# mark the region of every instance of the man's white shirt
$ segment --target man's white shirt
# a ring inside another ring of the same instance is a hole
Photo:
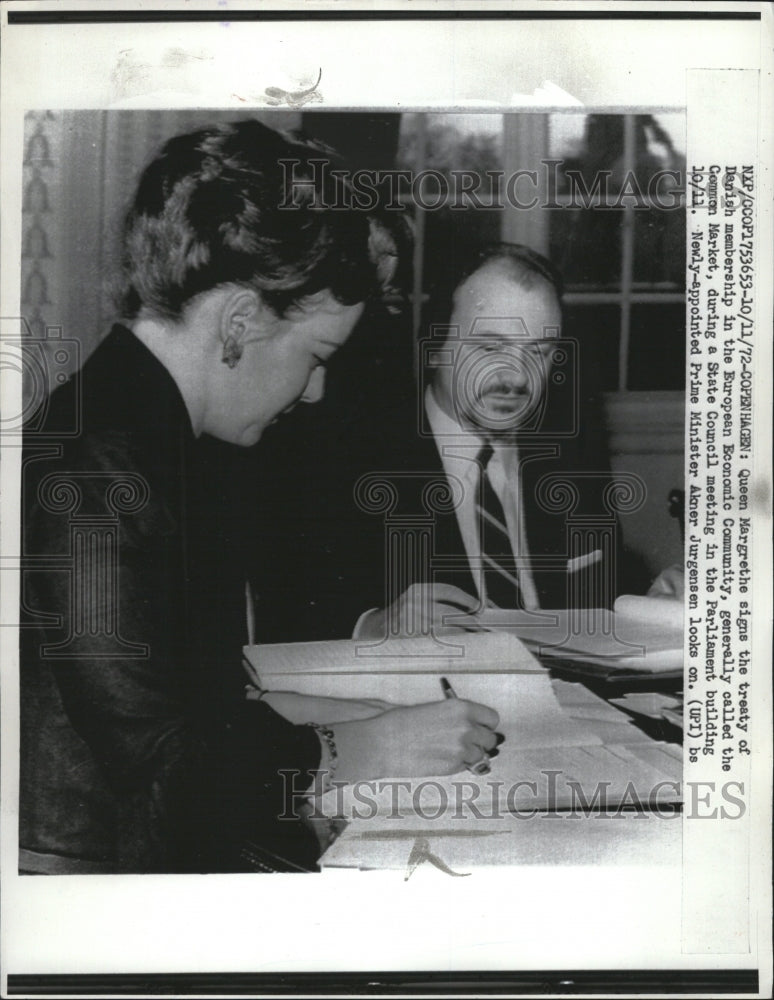
[[[480,596],[482,586],[481,549],[476,501],[479,488],[479,467],[475,459],[486,442],[483,437],[463,427],[438,405],[431,386],[427,386],[424,400],[425,410],[446,475],[453,482],[456,477],[463,485],[463,495],[455,511],[464,546]],[[531,610],[540,608],[537,593],[529,567],[521,563],[529,557],[522,498],[522,486],[516,444],[503,445],[492,441],[493,455],[486,470],[493,489],[502,506],[512,550],[517,562],[517,573],[524,608]]]
[[[479,598],[482,594],[481,550],[476,502],[479,484],[479,467],[476,459],[485,442],[483,438],[463,428],[439,406],[429,386],[425,394],[424,403],[427,416],[442,462],[445,475],[459,480],[463,487],[463,496],[455,511],[460,532]],[[493,455],[487,469],[491,485],[502,506],[514,555],[519,561],[529,556],[523,513],[522,494],[517,449],[515,445],[493,445]],[[532,575],[528,567],[519,565],[517,571],[523,606],[526,610],[535,610],[540,606]],[[353,638],[360,638],[365,623],[378,609],[374,608],[366,611],[360,616],[353,631]]]

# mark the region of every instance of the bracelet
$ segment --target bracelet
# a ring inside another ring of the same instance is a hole
[[[333,729],[316,723],[308,723],[318,734],[323,752],[317,774],[322,777],[322,787],[319,794],[325,794],[332,786],[338,760],[338,756]]]

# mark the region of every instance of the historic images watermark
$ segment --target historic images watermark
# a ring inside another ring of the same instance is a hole
[[[67,381],[70,373],[81,367],[81,343],[76,339],[63,337],[61,326],[47,326],[41,331],[36,330],[25,317],[0,317],[0,369],[20,375],[19,394],[15,400],[9,399],[10,391],[5,394],[3,412],[0,422],[0,436],[9,447],[22,439],[45,440],[54,436],[46,433],[45,425],[49,407],[50,391]],[[81,396],[76,392],[70,412],[59,414],[56,437],[78,437],[81,427]],[[10,390],[13,384],[10,380],[4,383],[4,388]]]
[[[46,659],[68,659],[77,647],[79,656],[92,659],[145,658],[150,654],[147,644],[127,642],[120,634],[118,585],[120,570],[120,518],[140,512],[147,504],[150,488],[144,477],[132,472],[87,472],[58,468],[40,475],[47,462],[61,457],[67,442],[78,438],[82,432],[82,399],[80,379],[69,377],[80,368],[82,351],[79,340],[63,337],[61,326],[47,326],[40,331],[23,317],[10,317],[0,320],[0,366],[21,375],[20,393],[13,405],[6,405],[0,428],[4,447],[21,449],[21,492],[34,491],[29,505],[63,521],[66,542],[59,552],[28,551],[23,542],[19,558],[3,559],[0,569],[21,574],[19,619],[5,623],[23,629],[49,628],[57,640],[40,644],[39,655]],[[30,575],[55,570],[69,580],[68,612],[59,614],[28,605],[25,583]],[[53,409],[51,392],[70,380],[72,387],[67,406]]]
[[[371,211],[378,208],[402,211],[409,205],[428,212],[448,207],[455,211],[511,208],[524,211],[538,209],[575,210],[579,209],[618,210],[628,208],[682,211],[686,177],[680,170],[662,169],[654,172],[645,180],[634,171],[628,171],[622,177],[611,170],[597,170],[589,183],[581,170],[566,166],[563,159],[545,159],[538,162],[539,169],[507,172],[500,170],[439,170],[431,168],[414,171],[406,169],[376,170],[361,169],[353,171],[338,167],[328,157],[310,159],[314,174],[308,177],[297,171],[301,161],[293,159],[279,160],[284,172],[286,197],[280,208],[292,210],[311,196],[318,208]],[[559,190],[561,178],[566,183],[567,193],[561,197],[551,193]],[[331,197],[325,199],[321,194],[324,180]]]
[[[747,815],[746,784],[741,781],[685,781],[665,779],[645,787],[630,780],[624,785],[611,779],[601,778],[592,785],[585,784],[557,769],[543,769],[530,780],[515,780],[448,778],[369,780],[350,784],[337,780],[325,770],[317,772],[311,788],[307,777],[300,770],[281,770],[286,806],[281,819],[334,817],[349,820],[409,822],[419,819],[439,824],[451,821],[496,821],[508,817],[519,819],[578,819],[582,817],[608,819],[638,813],[666,818],[738,820]]]

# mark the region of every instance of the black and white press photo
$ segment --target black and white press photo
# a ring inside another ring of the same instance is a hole
[[[311,17],[308,22],[202,3],[195,18],[124,25],[122,45],[90,9],[55,21],[50,4],[3,4],[7,72],[54,39],[91,68],[51,70],[71,88],[59,92],[36,71],[15,97],[4,86],[2,350],[3,386],[3,878],[8,987],[27,996],[64,973],[79,976],[143,973],[206,974],[255,974],[254,992],[272,991],[277,974],[405,974],[461,976],[504,972],[523,993],[539,970],[606,970],[611,982],[630,969],[644,995],[667,995],[682,974],[694,987],[764,995],[771,955],[759,938],[768,913],[765,768],[770,758],[770,672],[761,629],[770,609],[766,387],[770,182],[759,154],[765,102],[760,42],[771,15],[755,3],[706,21],[637,19],[632,5],[615,5],[609,18],[496,16],[394,20]],[[24,926],[56,927],[39,962]],[[120,934],[101,942],[106,908],[119,914]],[[634,40],[669,67],[654,78]]]

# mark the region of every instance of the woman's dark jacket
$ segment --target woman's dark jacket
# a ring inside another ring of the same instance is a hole
[[[305,788],[321,754],[317,735],[308,727],[294,727],[261,702],[245,701],[240,648],[245,641],[244,524],[232,474],[232,450],[205,447],[194,437],[185,404],[169,373],[127,328],[116,326],[76,377],[55,391],[25,436],[23,471],[23,574],[21,648],[21,704],[20,869],[35,872],[207,872],[314,866],[316,841],[297,820],[278,818],[290,805],[284,790]]]

